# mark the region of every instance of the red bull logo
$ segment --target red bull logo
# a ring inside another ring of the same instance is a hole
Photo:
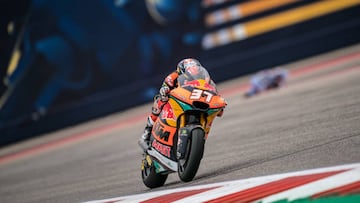
[[[176,117],[174,113],[172,108],[171,107],[169,103],[168,103],[163,107],[161,115],[162,120],[163,119],[169,119],[176,120]]]
[[[200,82],[198,80],[194,80],[192,81],[185,81],[183,87],[189,86],[192,87],[197,87],[201,86]],[[212,85],[207,82],[204,85],[205,88],[211,91],[216,92],[216,88]]]
[[[206,88],[211,91],[216,92],[216,88],[208,83],[207,83],[203,86]]]
[[[194,87],[200,86],[200,82],[196,80],[191,80],[193,81],[185,81],[183,86],[187,86]]]

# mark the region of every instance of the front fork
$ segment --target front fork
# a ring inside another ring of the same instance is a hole
[[[191,134],[191,133],[194,129],[199,128],[203,130],[203,126],[199,125],[187,125],[187,126],[180,128],[178,132],[179,136],[178,137],[177,147],[177,151],[176,155],[178,160],[183,159],[184,159],[187,153],[188,146],[188,142],[190,138]]]
[[[188,141],[190,138],[191,133],[193,129],[197,128],[201,128],[203,131],[206,127],[207,121],[206,117],[204,113],[199,113],[201,114],[183,114],[180,118],[180,127],[178,131],[177,154],[176,152],[177,160],[181,159],[185,158],[185,157],[187,150]]]

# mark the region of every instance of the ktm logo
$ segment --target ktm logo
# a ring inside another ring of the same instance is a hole
[[[161,139],[165,141],[168,141],[170,133],[170,132],[164,130],[164,126],[159,123],[156,123],[154,127],[154,129],[155,135],[156,135]]]

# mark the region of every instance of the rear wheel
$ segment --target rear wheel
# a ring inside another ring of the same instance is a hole
[[[163,186],[168,176],[168,174],[162,174],[156,173],[155,168],[155,167],[151,158],[149,155],[146,155],[146,156],[142,161],[141,173],[143,182],[148,188],[154,188]]]
[[[180,159],[178,162],[178,175],[181,180],[185,182],[188,182],[192,180],[195,176],[199,167],[201,160],[203,156],[205,139],[205,134],[203,130],[204,129],[197,128],[192,131],[191,137],[188,142],[186,154],[184,159]]]

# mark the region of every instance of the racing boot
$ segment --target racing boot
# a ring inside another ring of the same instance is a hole
[[[145,151],[150,147],[149,143],[150,141],[150,137],[153,125],[153,122],[150,116],[149,116],[147,120],[147,124],[144,130],[144,133],[143,133],[138,141],[139,146]]]

